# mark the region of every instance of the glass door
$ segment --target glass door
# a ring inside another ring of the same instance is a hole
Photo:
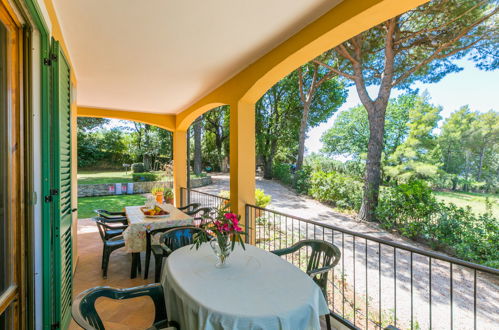
[[[19,23],[4,2],[0,2],[0,329],[16,329],[22,327],[21,309],[22,303],[22,275],[23,271],[21,221],[21,198],[23,191],[23,185],[21,180],[20,145],[20,132],[21,134],[19,99],[20,92],[19,69]]]

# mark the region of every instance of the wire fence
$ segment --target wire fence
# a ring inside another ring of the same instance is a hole
[[[185,206],[192,203],[200,203],[204,207],[208,207],[217,208],[224,207],[229,204],[229,199],[215,195],[195,190],[181,187],[181,193],[180,200],[181,206]]]

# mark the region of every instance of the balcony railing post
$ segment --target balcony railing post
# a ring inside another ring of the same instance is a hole
[[[246,243],[248,243],[249,245],[250,240],[251,230],[249,230],[249,225],[251,222],[249,221],[250,215],[250,207],[247,203],[245,206],[245,232],[247,233],[246,238]]]
[[[181,187],[180,190],[180,203],[181,207],[184,207],[185,206],[184,201],[184,195],[185,191],[184,193],[185,188],[183,187]]]

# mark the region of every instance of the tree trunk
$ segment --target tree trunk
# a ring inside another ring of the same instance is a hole
[[[143,155],[143,159],[144,167],[145,171],[147,171],[151,170],[151,155],[147,154],[145,154]]]
[[[270,157],[263,157],[264,169],[264,171],[263,178],[269,180],[273,178],[272,167],[272,158]]]
[[[301,170],[303,163],[304,160],[305,142],[306,137],[309,112],[310,108],[310,104],[305,103],[304,105],[303,103],[303,112],[301,121],[300,126],[299,139],[298,152],[296,164],[296,170]]]
[[[469,181],[470,163],[470,159],[469,161],[470,156],[470,152],[466,150],[465,155],[465,182],[463,186],[463,190],[466,192],[470,191],[469,190]]]
[[[483,146],[480,152],[479,164],[478,166],[477,181],[480,181],[481,179],[483,164],[483,160],[485,152],[485,146]]]
[[[217,133],[215,137],[215,142],[217,153],[218,170],[222,172],[224,172],[224,159],[222,150],[223,144],[222,146],[222,141],[221,137]]]
[[[202,121],[198,120],[194,123],[194,128],[193,126],[194,132],[194,166],[193,170],[195,175],[200,175],[202,171],[201,142],[201,122]]]
[[[366,221],[375,221],[375,212],[378,202],[380,182],[381,182],[381,160],[384,141],[383,143],[385,120],[385,115],[386,105],[384,108],[382,105],[374,104],[374,109],[368,110],[370,136],[368,146],[368,152],[366,164],[364,183],[364,188],[362,204],[359,213],[359,218]]]

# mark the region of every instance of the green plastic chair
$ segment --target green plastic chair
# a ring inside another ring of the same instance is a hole
[[[180,210],[185,213],[190,212],[199,208],[200,208],[201,204],[199,203],[192,203],[183,207],[179,207],[178,210]]]
[[[162,286],[158,284],[147,285],[122,289],[118,289],[105,286],[91,288],[79,294],[73,302],[72,307],[72,317],[79,326],[86,330],[98,330],[105,329],[103,324],[95,308],[95,303],[98,298],[105,297],[117,300],[129,299],[142,296],[148,296],[153,300],[155,307],[155,317],[153,325],[150,329],[180,329],[179,325],[173,321],[168,321],[167,317],[166,308]]]
[[[326,303],[328,301],[327,288],[327,279],[329,271],[339,263],[341,256],[341,251],[334,245],[325,241],[319,240],[302,240],[287,248],[271,251],[273,253],[279,256],[282,256],[296,252],[304,247],[310,247],[312,250],[308,260],[306,272],[321,289],[326,300]],[[329,315],[326,315],[327,330],[331,330]]]

